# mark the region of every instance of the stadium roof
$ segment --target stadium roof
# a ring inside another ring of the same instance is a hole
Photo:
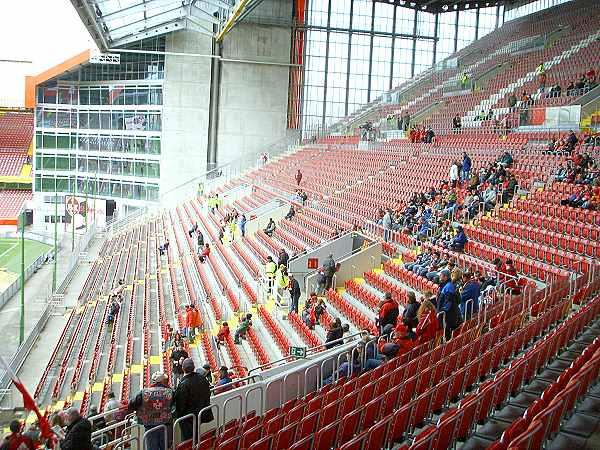
[[[504,5],[508,6],[517,3],[527,3],[533,0],[373,0],[374,2],[390,4],[394,4],[405,7],[424,11],[432,13],[440,13],[452,11],[473,9]]]
[[[187,29],[220,38],[259,4],[263,0],[70,0],[101,51],[122,46],[142,39],[182,29]]]

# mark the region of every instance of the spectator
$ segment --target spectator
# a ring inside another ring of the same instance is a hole
[[[188,353],[185,350],[179,343],[173,351],[170,356],[172,367],[172,371],[174,379],[174,383],[176,386],[183,375],[183,368],[182,364],[185,359],[189,357]]]
[[[462,170],[461,179],[462,182],[469,180],[472,166],[472,162],[470,157],[469,156],[466,152],[463,152]]]
[[[211,368],[209,364],[205,364],[200,368],[196,369],[196,372],[200,375],[205,377],[210,385],[212,385],[213,380],[212,375]]]
[[[203,263],[209,258],[210,252],[210,247],[208,243],[207,242],[204,246],[204,248],[201,253],[199,257],[199,261],[202,263]]]
[[[424,135],[423,140],[424,143],[432,143],[434,142],[435,134],[430,125],[428,127]]]
[[[225,344],[225,343],[230,335],[230,330],[229,326],[227,322],[223,322],[218,332],[216,339],[217,347],[221,344]]]
[[[181,418],[189,414],[198,415],[202,410],[210,405],[210,386],[206,378],[195,372],[195,368],[194,361],[190,358],[186,358],[182,364],[184,375],[177,387],[174,394],[175,414],[176,418]],[[182,441],[192,439],[193,435],[193,423],[190,419],[180,422],[181,427]],[[212,410],[208,409],[203,412],[200,419],[200,423],[207,423],[214,420]]]
[[[458,182],[459,178],[459,166],[458,162],[454,161],[451,166],[449,170],[449,176],[450,184],[452,188],[455,188]]]
[[[573,130],[570,130],[565,142],[566,144],[566,151],[570,154],[572,153],[576,146],[578,142],[578,139]]]
[[[245,339],[246,334],[248,330],[252,324],[251,319],[253,314],[248,313],[239,323],[234,335],[234,344],[241,344],[240,338]]]
[[[241,214],[238,219],[238,227],[240,231],[241,236],[244,237],[245,237],[245,228],[247,221],[245,214]]]
[[[411,330],[416,327],[418,322],[417,315],[418,310],[420,306],[416,299],[415,293],[412,291],[407,291],[407,302],[406,306],[403,311],[402,315],[403,319],[403,323]]]
[[[105,414],[109,411],[117,410],[121,407],[121,403],[117,400],[116,400],[114,392],[110,391],[108,395],[108,400],[104,407],[105,419],[108,424],[114,421],[116,416],[116,413]]]
[[[456,114],[452,121],[452,125],[454,133],[459,133],[461,129],[462,125],[461,116],[458,114]]]
[[[163,372],[155,372],[151,378],[151,386],[143,389],[129,403],[129,411],[135,411],[139,422],[143,425],[146,432],[163,425],[169,430],[172,422],[171,409],[174,395],[172,389],[167,386],[168,378]],[[164,444],[164,432],[156,430],[147,435],[144,448],[151,450],[166,450]]]
[[[92,431],[92,427],[89,420],[81,416],[79,410],[73,406],[64,411],[64,421],[66,426],[66,430],[64,439],[60,441],[60,446],[61,450],[92,450],[91,435]]]
[[[229,373],[229,369],[225,366],[221,366],[219,370],[219,381],[214,385],[217,386],[223,386],[232,383],[233,380],[231,378]],[[224,391],[219,391],[222,392]]]
[[[309,329],[314,329],[315,324],[316,320],[314,312],[314,305],[317,300],[316,294],[312,293],[305,303],[302,311],[301,318],[302,320]]]
[[[335,261],[333,258],[333,254],[329,254],[329,255],[323,262],[323,267],[326,279],[325,282],[325,289],[327,290],[336,287],[333,284],[333,278],[337,270]]]
[[[460,297],[457,298],[456,286],[450,277],[450,272],[447,268],[440,272],[440,289],[438,293],[437,304],[437,310],[444,313],[446,339],[451,339],[452,331],[459,327],[461,320],[459,306]]]
[[[513,264],[512,260],[507,259],[504,265],[499,274],[499,280],[501,284],[504,288],[504,291],[511,295],[519,295],[520,293],[519,279],[517,271]]]
[[[435,305],[431,302],[432,294],[429,292],[425,292],[424,297],[420,304],[417,314],[418,324],[415,333],[418,342],[421,343],[434,339],[439,328]]]
[[[317,270],[316,281],[317,285],[317,289],[316,290],[318,295],[323,295],[326,289],[326,277],[324,269],[322,267]]]
[[[18,420],[12,420],[10,423],[9,428],[12,433],[6,436],[0,448],[0,449],[5,450],[33,450],[36,448],[32,439],[22,434],[23,424]]]
[[[275,276],[275,284],[277,291],[277,299],[283,300],[285,290],[290,288],[288,274],[286,266],[280,265],[277,269]]]
[[[274,220],[271,217],[265,229],[263,230],[266,235],[270,237],[272,237],[276,227]]]
[[[287,219],[289,220],[293,218],[295,214],[295,210],[293,204],[290,204],[290,208],[287,214],[286,213],[285,219]]]
[[[298,314],[298,304],[301,294],[300,287],[298,282],[293,274],[289,274],[289,286],[291,301],[290,308],[290,312],[294,312],[294,313]]]
[[[508,105],[511,111],[512,112],[515,107],[517,102],[517,98],[514,93],[511,93],[508,98]]]
[[[386,211],[382,219],[382,225],[384,229],[384,241],[388,243],[392,229],[392,212],[390,208],[386,208]]]
[[[267,279],[269,292],[273,293],[272,292],[275,277],[277,269],[278,266],[275,264],[271,256],[267,256],[267,261],[265,265],[265,275]]]
[[[380,303],[378,309],[377,325],[378,325],[381,334],[383,334],[383,330],[385,326],[389,324],[395,327],[397,319],[399,315],[399,310],[398,305],[395,300],[392,299],[391,293],[386,293],[384,299]]]
[[[344,330],[342,324],[339,318],[335,318],[330,324],[329,330],[326,335],[325,346],[326,349],[330,349],[336,346],[342,345],[343,343],[342,336],[343,338]]]
[[[474,314],[477,314],[479,307],[479,300],[481,284],[477,278],[475,278],[471,272],[467,271],[463,275],[463,281],[464,283],[460,295],[460,311],[463,317],[467,320]]]
[[[282,266],[282,265],[287,268],[289,259],[289,255],[288,254],[284,248],[281,248],[278,255],[278,260],[277,264],[278,266]]]
[[[298,169],[296,174],[295,175],[295,179],[298,187],[300,185],[303,175],[300,170],[301,169]]]
[[[460,224],[457,228],[458,231],[456,235],[452,240],[449,245],[449,249],[459,252],[463,252],[468,239],[462,226]]]
[[[346,359],[338,368],[336,373],[324,380],[324,385],[331,384],[335,380],[345,377],[354,376],[360,374],[362,367],[361,361],[362,357],[361,346],[355,347],[353,351],[348,353]]]
[[[315,323],[318,324],[320,323],[320,319],[322,315],[326,312],[327,307],[323,299],[324,298],[318,298],[315,305],[315,303],[313,303],[314,314],[315,318]],[[312,293],[311,296],[314,295],[315,300],[316,298],[316,294]]]

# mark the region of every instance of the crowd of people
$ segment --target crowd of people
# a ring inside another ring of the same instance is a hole
[[[431,126],[426,127],[424,124],[420,126],[416,125],[410,128],[408,137],[411,143],[435,143],[435,133],[431,127]]]
[[[449,178],[438,187],[432,187],[426,192],[416,193],[405,203],[398,202],[394,207],[381,208],[377,209],[376,222],[384,228],[384,240],[388,241],[393,231],[409,234],[421,241],[432,241],[453,250],[462,251],[468,239],[460,226],[450,227],[452,221],[471,220],[481,211],[489,211],[495,207],[497,203],[506,203],[512,199],[517,187],[517,180],[509,170],[513,163],[512,155],[505,151],[497,160],[478,171],[472,171],[473,164],[469,155],[464,152],[462,162],[454,161],[449,168]]]

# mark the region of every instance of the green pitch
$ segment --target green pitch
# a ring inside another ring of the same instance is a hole
[[[16,274],[20,274],[21,266],[21,254],[20,239],[14,238],[0,238],[0,268]],[[25,268],[26,268],[41,255],[51,249],[52,247],[41,242],[25,239]]]

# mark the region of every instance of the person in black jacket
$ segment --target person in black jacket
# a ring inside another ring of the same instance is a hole
[[[349,330],[349,326],[346,324],[342,325],[340,318],[336,318],[331,324],[326,336],[325,347],[326,349],[330,349],[343,344],[343,339],[342,341],[343,334]]]
[[[67,424],[65,438],[60,443],[61,450],[92,450],[91,436],[92,432],[92,426],[89,420],[81,416],[77,408],[71,407],[64,412],[64,419],[66,426]]]
[[[290,312],[294,312],[294,313],[298,314],[298,304],[301,294],[300,286],[298,282],[295,278],[293,274],[289,274],[290,286],[290,295],[291,299]]]
[[[172,366],[172,370],[174,377],[174,381],[175,385],[177,384],[183,375],[182,362],[189,356],[188,354],[181,345],[176,345],[176,346],[170,357]]]
[[[191,414],[198,415],[202,409],[210,405],[210,386],[206,378],[195,371],[194,361],[190,358],[183,360],[182,366],[184,374],[175,391],[174,398],[176,419]],[[184,441],[193,438],[193,424],[191,420],[181,421],[181,428],[182,438]],[[206,423],[210,422],[214,419],[212,410],[207,410],[202,413],[201,422]]]
[[[277,265],[278,267],[282,265],[286,267],[286,269],[288,264],[289,258],[289,256],[285,249],[282,248],[279,252],[278,257]]]
[[[420,306],[416,299],[415,293],[412,290],[407,293],[407,304],[403,311],[403,323],[405,323],[409,329],[409,334],[412,333],[412,329],[416,327],[418,323],[417,312]]]

